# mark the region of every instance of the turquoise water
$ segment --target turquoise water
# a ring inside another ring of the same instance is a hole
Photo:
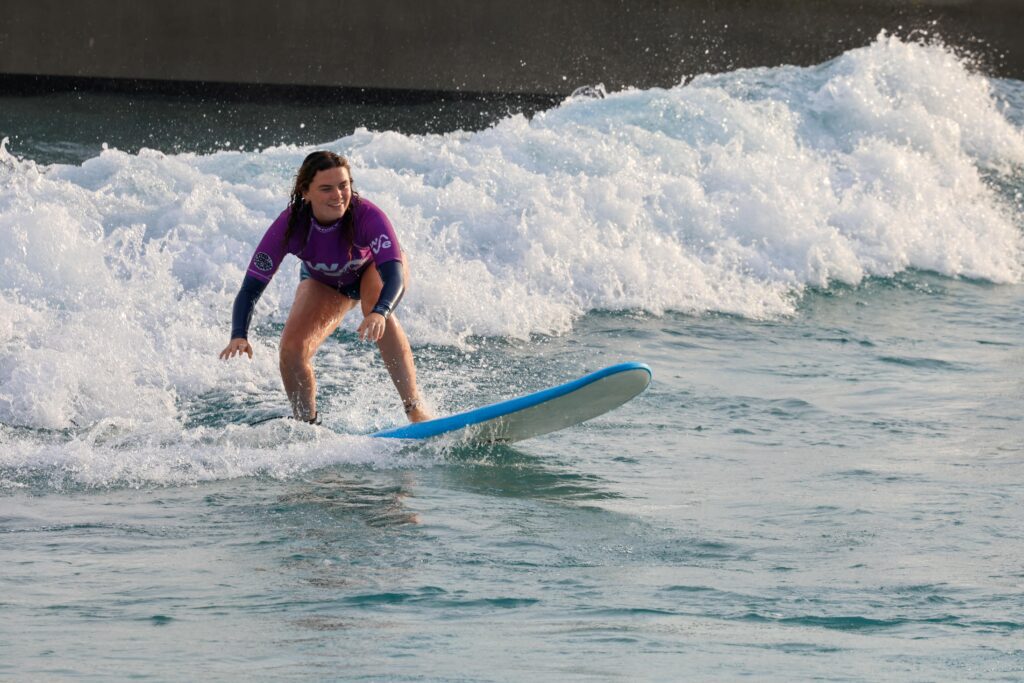
[[[654,371],[652,387],[625,407],[585,425],[509,447],[390,443],[359,435],[400,422],[400,407],[374,351],[356,340],[350,320],[317,356],[327,428],[274,424],[244,428],[240,420],[282,407],[274,351],[298,275],[285,267],[259,304],[253,362],[219,363],[231,300],[252,246],[280,207],[304,146],[199,154],[109,150],[82,163],[43,165],[7,154],[0,166],[0,611],[0,676],[14,680],[148,677],[157,679],[582,680],[1019,680],[1024,674],[1024,506],[1024,431],[1018,418],[1024,391],[1023,84],[974,76],[944,50],[882,39],[821,67],[765,69],[699,79],[679,88],[573,100],[529,119],[513,116],[484,131],[429,135],[360,131],[324,145],[353,156],[357,187],[391,214],[411,258],[413,285],[400,311],[417,353],[422,385],[436,410],[447,412],[537,389],[625,359],[645,361]]]

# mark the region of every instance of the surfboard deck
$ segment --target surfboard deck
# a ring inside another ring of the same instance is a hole
[[[421,439],[450,436],[461,442],[477,444],[510,443],[557,431],[583,422],[617,408],[645,390],[652,378],[652,371],[645,363],[627,362],[605,368],[566,383],[526,395],[440,418],[379,431],[370,435],[378,438]]]

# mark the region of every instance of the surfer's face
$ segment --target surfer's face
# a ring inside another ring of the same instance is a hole
[[[310,183],[308,189],[302,194],[303,198],[310,203],[314,216],[320,223],[325,224],[333,223],[342,217],[350,204],[352,195],[351,178],[348,170],[343,167],[334,167],[317,172]]]

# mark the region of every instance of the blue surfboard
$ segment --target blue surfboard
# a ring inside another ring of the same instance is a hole
[[[627,362],[605,368],[558,386],[442,418],[392,428],[373,433],[372,437],[406,439],[427,439],[446,435],[467,443],[510,443],[570,427],[605,413],[625,403],[646,389],[652,378],[652,371],[645,363]]]

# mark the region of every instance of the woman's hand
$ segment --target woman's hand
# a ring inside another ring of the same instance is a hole
[[[220,353],[220,359],[224,360],[246,352],[250,359],[253,357],[253,350],[246,338],[236,338],[231,340],[227,347]]]
[[[378,313],[372,312],[366,316],[358,328],[357,332],[360,340],[376,342],[380,340],[384,333],[386,325],[385,317]]]

